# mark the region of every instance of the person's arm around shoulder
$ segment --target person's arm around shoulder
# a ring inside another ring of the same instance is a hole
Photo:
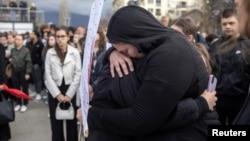
[[[209,93],[206,89],[202,94],[202,95],[194,99],[190,98],[186,99],[180,101],[176,107],[176,109],[171,120],[165,123],[159,130],[160,131],[164,131],[176,129],[186,125],[192,122],[197,120],[204,114],[210,111],[214,111],[214,107],[216,106],[217,97],[216,95],[216,91],[210,92]]]

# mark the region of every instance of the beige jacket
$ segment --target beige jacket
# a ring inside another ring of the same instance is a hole
[[[45,62],[45,76],[44,74],[45,80],[45,84],[50,93],[54,98],[61,93],[58,87],[59,86],[61,86],[63,77],[66,85],[70,85],[65,95],[66,95],[72,98],[76,93],[79,88],[81,75],[81,62],[80,55],[79,51],[75,48],[69,45],[68,44],[67,51],[67,52],[63,65],[62,65],[58,56],[54,48],[49,49],[47,52]]]

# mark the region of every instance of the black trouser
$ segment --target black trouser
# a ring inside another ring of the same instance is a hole
[[[238,114],[243,104],[244,104],[245,98],[239,98],[239,97],[228,99],[221,97],[223,98],[218,97],[219,100],[218,101],[216,106],[217,112],[219,116],[219,119],[222,125],[226,125],[227,124],[231,125]]]
[[[11,137],[11,133],[9,123],[5,123],[7,124],[0,124],[0,141],[3,140],[9,140]],[[0,97],[0,101],[2,101],[1,96]],[[0,107],[0,108],[4,108],[5,107]],[[3,93],[4,95],[5,97],[5,93]],[[8,93],[7,95],[9,96]]]
[[[50,93],[48,98],[49,100],[49,106],[50,118],[52,134],[52,141],[65,141],[64,136],[63,129],[64,131],[63,125],[63,121],[65,120],[57,120],[55,117],[55,112],[58,102],[58,100],[57,99],[52,97]],[[67,138],[66,141],[77,141],[78,132],[77,131],[77,122],[76,115],[73,120],[66,120],[66,134]],[[69,86],[70,85],[65,85],[64,80],[63,83],[59,88],[62,94],[65,94]],[[74,108],[76,114],[76,96],[74,96],[71,101]]]
[[[27,80],[25,80],[25,74],[26,74],[25,70],[21,70],[19,71],[13,70],[12,75],[11,79],[12,78],[13,89],[14,88],[21,90],[28,95],[28,89],[29,81]],[[16,101],[17,105],[28,105],[28,100],[20,98],[16,98]],[[23,100],[23,104],[22,102]]]
[[[0,127],[0,140],[9,140],[11,137],[10,128],[9,123],[5,124],[1,124]]]

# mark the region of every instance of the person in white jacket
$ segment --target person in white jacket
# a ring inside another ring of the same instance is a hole
[[[67,44],[69,38],[68,33],[68,29],[65,27],[61,27],[56,30],[56,44],[54,48],[49,49],[46,55],[45,62],[45,85],[49,92],[49,98],[48,96],[49,104],[49,108],[51,125],[52,135],[52,141],[61,141],[68,140],[77,141],[77,121],[75,115],[73,120],[66,120],[66,134],[67,139],[64,139],[63,124],[63,120],[57,120],[55,116],[56,107],[59,102],[61,106],[69,107],[71,102],[76,113],[76,93],[79,87],[80,82],[81,68],[81,62],[80,55],[79,51],[75,48]]]

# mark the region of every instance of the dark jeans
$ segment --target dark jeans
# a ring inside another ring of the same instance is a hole
[[[32,75],[35,88],[36,93],[40,94],[42,90],[43,83],[42,82],[42,69],[39,65],[35,64],[37,65],[33,65],[32,70]]]
[[[25,70],[17,70],[19,71],[13,70],[12,75],[12,80],[13,88],[15,88],[19,90],[21,90],[28,95],[28,87],[29,81],[27,80],[25,80],[25,74],[26,74]],[[16,103],[19,105],[26,105],[28,104],[28,100],[27,100],[20,98],[16,98]],[[23,100],[23,104],[22,102]]]
[[[5,124],[0,124],[0,141],[3,140],[9,140],[11,137],[11,133],[9,123]],[[9,94],[7,94],[3,92],[5,98],[8,98]],[[2,101],[1,96],[0,97],[0,101]],[[5,107],[0,107],[0,108],[4,108]]]
[[[22,22],[26,22],[27,20],[27,10],[21,10],[21,20]]]

